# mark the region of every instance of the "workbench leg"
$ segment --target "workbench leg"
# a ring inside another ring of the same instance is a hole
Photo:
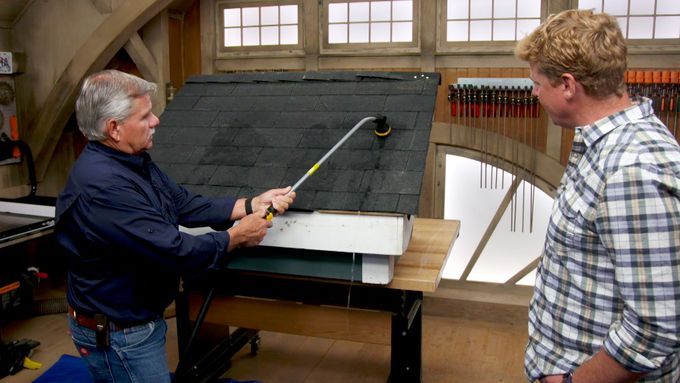
[[[182,356],[182,351],[186,349],[187,344],[191,331],[190,327],[189,310],[188,294],[181,289],[175,299],[176,322],[177,326],[177,335],[179,355]]]
[[[391,339],[391,367],[389,383],[421,383],[422,343],[422,309],[421,305],[423,296],[422,292],[416,292],[406,291],[404,297],[405,301],[400,312],[392,314]]]

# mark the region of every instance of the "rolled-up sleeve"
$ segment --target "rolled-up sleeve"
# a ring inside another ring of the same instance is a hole
[[[623,316],[611,326],[604,344],[606,351],[621,364],[631,371],[644,372],[652,371],[670,362],[680,351],[680,181],[676,175],[653,166],[642,166],[636,165],[623,168],[608,177],[606,188],[600,207],[604,219],[599,230],[604,246],[609,250],[615,269],[615,282],[618,287],[623,304]]]

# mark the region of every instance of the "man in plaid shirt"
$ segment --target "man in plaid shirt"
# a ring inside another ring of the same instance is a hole
[[[529,312],[529,341],[526,349],[525,368],[529,380],[543,382],[680,382],[680,149],[675,138],[654,114],[650,99],[629,99],[624,82],[627,50],[616,20],[608,15],[579,10],[569,10],[552,16],[517,45],[516,56],[530,64],[530,76],[534,83],[534,93],[556,125],[575,130],[572,152],[555,200]]]

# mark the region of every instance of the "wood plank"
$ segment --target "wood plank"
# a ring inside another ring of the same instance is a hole
[[[434,292],[439,284],[443,267],[447,260],[460,229],[460,221],[425,218],[415,218],[412,237],[406,252],[399,259],[395,268],[394,277],[391,283],[386,287],[397,289],[428,292]]]
[[[141,38],[138,33],[133,33],[129,40],[124,47],[127,52],[141,73],[143,78],[150,82],[159,83],[159,87],[164,85],[159,82],[159,70],[158,65],[154,57]]]
[[[300,335],[385,345],[390,343],[391,313],[383,312],[367,310],[347,309],[338,307],[305,305],[291,302],[239,297],[221,296],[216,296],[213,301],[206,317],[206,323],[223,324],[236,327],[249,328]],[[190,317],[195,318],[198,312],[203,295],[193,294],[190,297]]]

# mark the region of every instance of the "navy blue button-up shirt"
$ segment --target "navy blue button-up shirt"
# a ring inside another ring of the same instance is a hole
[[[229,221],[235,202],[235,198],[210,198],[194,195],[172,181],[152,162],[149,154],[131,155],[115,150],[97,142],[89,142],[74,165],[65,188],[59,196],[56,205],[56,239],[68,252],[69,264],[67,297],[70,304],[77,310],[89,314],[102,313],[118,324],[123,325],[143,322],[159,317],[176,294],[180,274],[215,267],[226,253],[230,237],[224,230],[196,236],[181,232],[178,226],[193,227],[209,226],[222,230],[232,225]]]

